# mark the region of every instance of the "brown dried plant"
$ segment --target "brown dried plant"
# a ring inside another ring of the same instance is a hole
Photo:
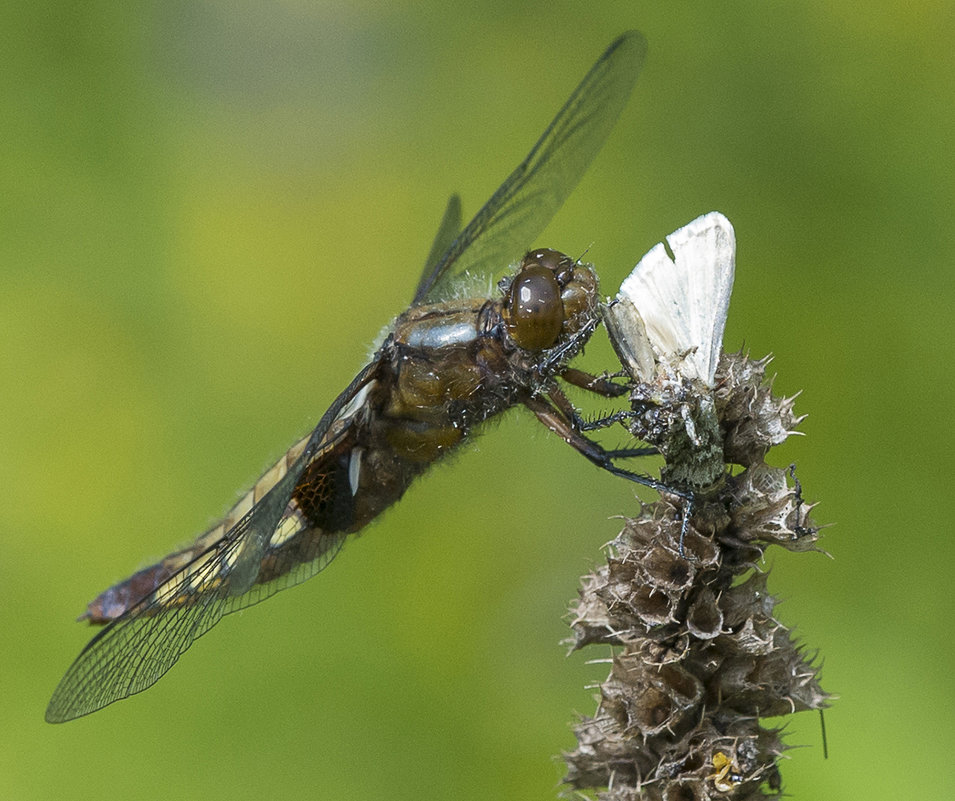
[[[778,600],[768,593],[764,554],[772,544],[793,551],[817,551],[817,533],[794,471],[771,467],[765,461],[767,450],[787,439],[801,420],[793,414],[793,398],[775,398],[764,376],[769,359],[755,361],[740,353],[722,356],[706,407],[716,413],[724,474],[714,486],[694,492],[688,520],[686,498],[665,495],[628,520],[610,546],[608,562],[583,578],[579,597],[572,609],[573,649],[608,643],[615,647],[610,674],[601,685],[597,712],[576,724],[577,747],[565,755],[568,787],[607,801],[648,800],[758,799],[780,792],[779,759],[785,748],[779,728],[763,726],[762,719],[827,707],[828,696],[821,688],[816,660],[773,615]],[[632,396],[642,438],[657,446],[668,462],[663,475],[678,473],[685,450],[673,446],[700,408],[694,389],[688,382],[682,395],[659,404],[637,385]]]

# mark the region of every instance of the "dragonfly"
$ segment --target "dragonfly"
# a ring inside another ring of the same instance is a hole
[[[103,627],[69,667],[48,704],[46,721],[64,723],[147,689],[166,673],[188,648],[224,616],[316,575],[335,558],[348,536],[357,533],[399,499],[416,477],[475,433],[486,419],[520,404],[599,467],[631,479],[635,475],[613,462],[622,453],[605,450],[580,433],[575,412],[556,379],[611,397],[626,391],[618,384],[568,367],[600,321],[597,277],[592,267],[550,249],[527,250],[569,195],[603,145],[629,97],[645,58],[646,41],[638,32],[628,32],[612,42],[577,87],[529,153],[464,228],[459,196],[450,197],[409,308],[397,317],[371,359],[330,406],[311,433],[294,444],[233,507],[220,522],[189,545],[102,592],[80,618]],[[483,280],[483,292],[467,290]]]

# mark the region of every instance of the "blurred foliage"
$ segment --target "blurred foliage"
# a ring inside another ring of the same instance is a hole
[[[777,459],[794,460],[818,521],[834,522],[821,543],[833,554],[777,557],[770,589],[787,600],[778,611],[824,659],[823,685],[843,697],[827,717],[831,759],[822,761],[818,720],[809,714],[789,730],[789,742],[811,744],[783,768],[785,787],[795,797],[937,797],[952,748],[951,602],[942,568],[955,557],[945,510],[953,467],[953,255],[954,11],[947,3],[654,4],[561,2],[449,4],[320,3],[6,4],[0,14],[5,67],[0,73],[0,266],[0,475],[5,495],[0,522],[3,711],[0,732],[0,798],[158,798],[554,798],[563,766],[551,757],[572,745],[571,714],[594,710],[590,690],[607,668],[563,656],[564,612],[578,581],[619,525],[607,516],[634,511],[633,488],[600,474],[518,411],[425,479],[318,579],[225,622],[150,692],[70,725],[50,727],[42,719],[48,695],[89,634],[72,620],[95,593],[199,531],[322,412],[359,366],[379,329],[409,298],[448,194],[459,190],[472,213],[523,155],[605,45],[625,28],[644,30],[651,52],[632,100],[604,151],[540,244],[589,255],[610,293],[642,254],[665,234],[712,208],[735,224],[740,255],[726,346],[775,353],[779,392],[800,391],[806,437],[788,443]],[[610,367],[611,350],[600,340],[583,357],[585,367]]]

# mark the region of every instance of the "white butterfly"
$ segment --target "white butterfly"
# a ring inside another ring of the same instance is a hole
[[[639,381],[698,379],[711,389],[720,353],[734,277],[736,244],[734,228],[720,212],[709,212],[674,232],[645,255],[622,284],[616,300],[605,309],[605,320],[618,355],[633,377]]]

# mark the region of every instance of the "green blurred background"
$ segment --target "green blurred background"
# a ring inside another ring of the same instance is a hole
[[[512,413],[459,457],[433,471],[320,578],[224,622],[149,693],[58,728],[42,722],[49,694],[90,633],[72,620],[94,594],[199,532],[322,412],[361,364],[380,327],[408,301],[448,194],[459,190],[472,214],[528,149],[603,48],[624,29],[641,28],[651,48],[634,96],[594,167],[538,244],[589,254],[610,293],[649,246],[696,215],[719,208],[736,226],[740,254],[726,346],[775,355],[776,389],[799,398],[805,433],[771,455],[777,465],[797,461],[802,480],[833,556],[773,554],[771,588],[785,600],[778,613],[824,659],[824,687],[842,697],[827,716],[831,757],[823,761],[816,714],[793,719],[784,784],[794,798],[939,798],[949,794],[953,701],[950,501],[953,457],[953,183],[955,24],[951,3],[534,3],[127,3],[3,5],[1,85],[0,479],[4,493],[0,523],[0,798],[554,799],[575,712],[590,713],[604,651],[564,658],[565,613],[582,574],[620,525],[609,516],[635,511],[634,489],[595,470],[521,412]],[[600,333],[583,364],[599,370],[613,361]]]

